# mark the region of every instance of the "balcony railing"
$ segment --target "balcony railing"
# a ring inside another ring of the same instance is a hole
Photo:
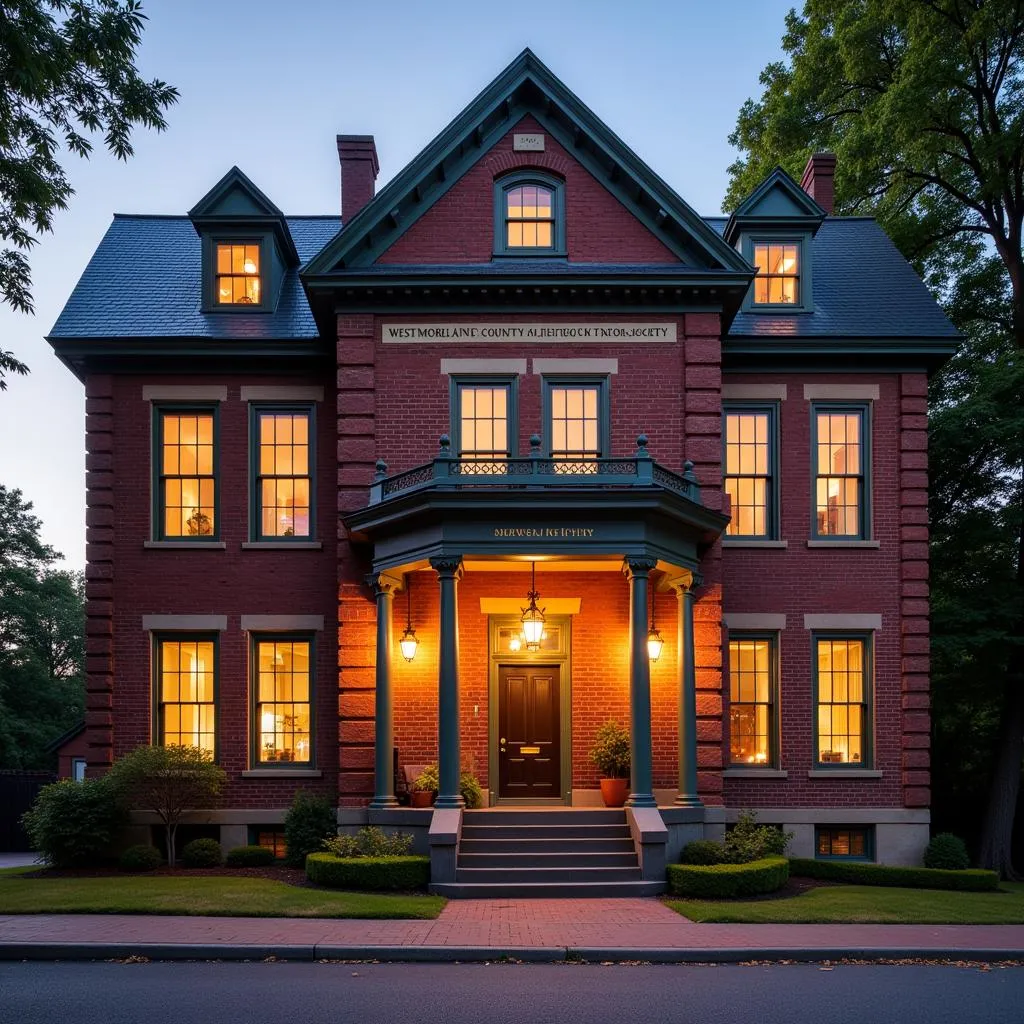
[[[531,454],[527,457],[500,458],[458,457],[452,453],[448,435],[441,435],[439,454],[431,462],[388,477],[386,463],[378,460],[374,480],[371,486],[369,505],[375,505],[391,498],[426,489],[444,489],[459,490],[468,488],[517,489],[553,488],[602,490],[628,488],[658,487],[700,504],[700,489],[690,461],[686,462],[682,474],[672,472],[655,462],[647,450],[648,438],[642,434],[637,438],[637,449],[634,456],[625,458],[565,459],[541,456],[541,439],[536,435],[530,438]]]

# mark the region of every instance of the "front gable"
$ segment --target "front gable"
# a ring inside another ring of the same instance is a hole
[[[797,230],[815,234],[826,216],[826,212],[780,167],[776,167],[737,208],[729,218],[724,231],[726,241],[734,245],[740,236],[752,227],[763,230]]]

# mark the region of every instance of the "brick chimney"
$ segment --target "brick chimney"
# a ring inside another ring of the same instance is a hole
[[[337,145],[341,169],[342,224],[346,226],[375,195],[375,181],[379,171],[379,166],[374,137],[370,135],[337,135]]]
[[[809,159],[803,173],[800,184],[801,188],[829,215],[834,214],[834,178],[836,163],[836,156],[828,152],[820,152],[812,155]]]

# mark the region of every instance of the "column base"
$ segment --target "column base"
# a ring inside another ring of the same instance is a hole
[[[439,794],[434,803],[434,807],[438,809],[465,809],[465,801],[461,794],[456,796],[443,796]]]
[[[394,796],[383,796],[379,797],[375,796],[368,805],[370,810],[391,809],[397,808],[400,806],[397,800]]]
[[[699,796],[680,793],[675,799],[674,804],[676,806],[692,808],[703,808],[704,805]]]
[[[630,794],[625,804],[626,807],[642,807],[657,808],[657,803],[652,793],[645,793],[643,794]]]

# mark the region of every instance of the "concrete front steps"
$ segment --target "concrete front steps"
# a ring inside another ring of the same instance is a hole
[[[454,882],[432,883],[430,891],[451,898],[556,898],[652,896],[665,890],[662,882],[644,881],[624,810],[498,808],[464,812]]]

